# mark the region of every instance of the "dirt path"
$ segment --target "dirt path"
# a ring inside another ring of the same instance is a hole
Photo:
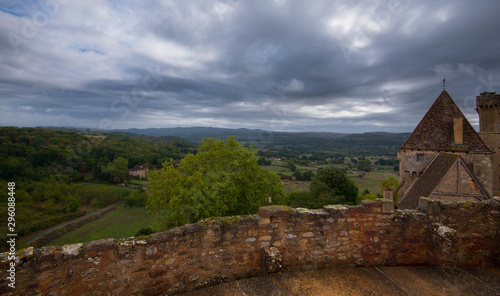
[[[25,241],[29,244],[30,244],[36,241],[42,237],[52,232],[70,224],[77,222],[100,213],[116,206],[123,202],[118,202],[120,203],[115,203],[88,214],[59,224],[43,230],[30,235],[24,238]]]

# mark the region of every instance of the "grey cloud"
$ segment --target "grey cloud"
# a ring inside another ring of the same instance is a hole
[[[441,80],[446,76],[449,92],[471,121],[475,121],[472,98],[479,92],[500,90],[500,42],[496,37],[500,21],[496,16],[496,1],[476,3],[465,1],[426,3],[410,1],[364,1],[354,5],[348,1],[213,1],[186,2],[172,1],[119,2],[71,2],[61,6],[59,12],[15,53],[7,35],[13,32],[22,36],[22,24],[40,9],[35,2],[4,1],[0,6],[0,19],[9,20],[0,22],[0,96],[3,125],[49,125],[73,122],[83,127],[97,128],[100,120],[109,120],[117,127],[168,127],[204,124],[234,128],[245,127],[280,130],[350,132],[375,131],[411,131],[441,91]],[[373,112],[357,111],[363,105],[373,107]]]

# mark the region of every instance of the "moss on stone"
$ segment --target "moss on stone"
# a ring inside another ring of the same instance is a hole
[[[462,202],[461,201],[460,206],[468,209],[475,209],[484,208],[486,205],[487,204],[483,202],[479,202],[469,201],[467,202]]]
[[[264,207],[268,210],[272,212],[281,211],[291,211],[294,209],[288,206],[278,205],[273,205],[271,206]]]
[[[248,220],[255,220],[257,219],[256,215],[234,215],[236,216],[232,216],[218,217],[208,218],[198,221],[196,224],[200,226],[207,226],[213,224],[217,224],[224,225],[237,223],[241,221]]]

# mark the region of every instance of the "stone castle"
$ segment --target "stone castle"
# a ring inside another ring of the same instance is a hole
[[[480,121],[480,134],[477,133],[447,92],[443,91],[428,111],[407,140],[401,147],[401,151],[398,155],[400,162],[400,186],[398,190],[399,201],[398,206],[403,209],[414,209],[418,207],[419,198],[424,197],[441,200],[462,201],[479,201],[500,195],[500,129],[500,95],[486,92],[476,98],[477,110]]]
[[[477,134],[448,93],[443,91],[412,134],[404,144],[399,155],[401,183],[399,207],[407,210],[395,210],[393,200],[366,201],[356,206],[332,205],[319,210],[295,209],[285,206],[261,207],[256,215],[213,218],[143,237],[123,239],[104,239],[83,244],[29,248],[18,251],[14,262],[9,262],[5,252],[1,257],[0,269],[7,270],[15,264],[16,290],[11,288],[6,277],[0,278],[0,294],[19,295],[170,295],[191,291],[229,281],[286,271],[302,271],[340,266],[375,266],[416,265],[476,267],[500,267],[500,197],[491,197],[499,192],[499,147],[500,131],[499,113],[500,95],[484,93],[477,97],[477,110],[480,116],[481,133]]]

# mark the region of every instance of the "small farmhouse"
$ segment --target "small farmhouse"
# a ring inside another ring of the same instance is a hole
[[[131,177],[135,177],[137,176],[141,179],[148,179],[149,167],[146,165],[137,165],[130,169],[129,173]]]

